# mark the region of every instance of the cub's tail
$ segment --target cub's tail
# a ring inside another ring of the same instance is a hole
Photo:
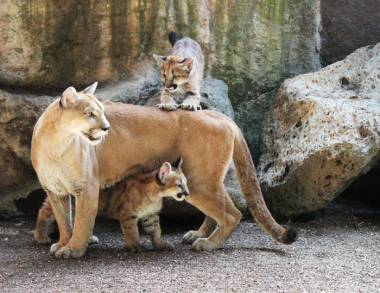
[[[265,203],[257,177],[255,168],[246,142],[240,129],[236,138],[235,138],[233,158],[234,160],[241,189],[245,197],[248,206],[252,214],[256,221],[261,227],[265,231],[276,240],[285,244],[290,244],[297,239],[297,232],[294,228],[287,229],[278,224],[272,216]]]
[[[179,35],[175,32],[170,32],[168,36],[169,39],[169,43],[170,42],[172,46],[174,46],[176,42],[180,39]]]

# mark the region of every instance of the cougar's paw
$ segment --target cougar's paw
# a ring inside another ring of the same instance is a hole
[[[160,241],[162,242],[158,244],[154,244],[154,248],[155,250],[164,251],[172,251],[174,250],[174,246],[171,242],[167,241]]]
[[[79,250],[75,250],[67,246],[64,246],[60,248],[54,253],[55,258],[62,258],[66,259],[73,258],[77,258],[82,257],[85,253],[86,250],[84,249]]]
[[[192,231],[188,231],[183,237],[183,243],[187,244],[191,244],[196,240],[201,237],[198,232],[199,231],[190,230]]]
[[[50,244],[52,241],[50,237],[48,235],[44,234],[44,235],[42,234],[34,233],[34,239],[37,244],[42,244],[40,245],[46,244]]]
[[[157,107],[163,110],[172,111],[176,110],[178,108],[178,104],[174,103],[159,103],[161,104],[157,104]]]
[[[50,254],[54,256],[57,251],[62,247],[64,246],[60,243],[58,242],[53,244],[52,244],[50,248]]]
[[[184,110],[195,111],[202,110],[201,106],[199,102],[200,101],[187,101],[185,100],[180,106],[180,108]]]
[[[97,237],[98,236],[92,235],[89,240],[89,244],[98,244],[99,242],[99,238]]]
[[[213,243],[206,238],[198,238],[193,244],[191,248],[194,251],[211,251],[217,248]]]
[[[126,250],[133,253],[138,253],[142,252],[142,249],[140,245],[136,244],[137,245],[127,246],[125,248]]]

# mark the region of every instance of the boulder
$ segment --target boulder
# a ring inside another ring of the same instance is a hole
[[[54,97],[48,96],[29,95],[13,93],[8,91],[0,90],[0,211],[0,216],[8,216],[20,214],[26,208],[16,204],[19,199],[27,197],[33,192],[40,188],[39,184],[31,165],[30,158],[30,145],[33,128],[38,118],[46,107],[53,101]],[[127,103],[146,105],[154,105],[157,100],[160,88],[157,71],[151,69],[148,64],[140,67],[147,71],[140,71],[140,75],[136,75],[128,81],[99,89],[97,94],[101,99]],[[209,108],[221,111],[233,119],[233,110],[228,97],[228,88],[224,82],[213,79],[206,79],[202,90],[203,102]],[[233,165],[225,182],[226,186],[237,205],[243,209],[245,208],[235,176]],[[175,214],[194,215],[198,213],[190,207],[180,210],[176,203],[172,209],[169,202],[168,214]],[[31,201],[26,200],[18,202],[30,205]]]
[[[272,109],[266,123],[263,140],[264,147],[258,170],[259,177],[268,202],[274,212],[283,216],[290,217],[315,211],[323,207],[330,201],[336,197],[357,178],[370,170],[380,158],[380,44],[359,49],[343,60],[333,64],[317,72],[298,76],[284,82],[278,92]]]
[[[380,21],[380,2],[372,0],[323,0],[321,3],[321,59],[324,64],[330,64],[344,58],[349,54],[358,48],[369,45],[374,45],[379,41],[380,29],[379,23]]]
[[[275,96],[277,91],[273,90],[250,100],[239,104],[236,111],[236,119],[245,136],[253,158],[255,164],[258,164],[259,160],[262,141],[262,133],[264,125],[265,117],[272,105]]]
[[[14,204],[14,200],[26,196],[33,190],[40,188],[30,162],[30,148],[33,126],[42,112],[53,99],[47,96],[39,96],[16,94],[0,90],[0,215],[13,214],[17,214],[17,209]]]

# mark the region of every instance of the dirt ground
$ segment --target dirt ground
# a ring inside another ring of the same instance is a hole
[[[123,250],[121,234],[117,222],[103,220],[97,221],[96,234],[102,242],[90,247],[86,256],[78,260],[56,260],[49,256],[49,246],[38,246],[33,243],[30,232],[33,227],[33,221],[26,219],[17,219],[10,221],[0,221],[0,292],[76,292],[80,291],[111,292],[313,292],[317,291],[334,292],[380,292],[380,208],[370,210],[349,206],[345,203],[332,205],[312,220],[292,224],[299,230],[299,240],[291,246],[277,244],[270,239],[250,220],[243,221],[240,226],[223,248],[214,252],[197,253],[190,251],[189,246],[181,243],[181,238],[185,229],[199,224],[195,223],[173,221],[165,225],[166,238],[171,240],[177,246],[173,252],[153,252],[147,238],[142,237],[147,250],[139,254],[128,253]]]

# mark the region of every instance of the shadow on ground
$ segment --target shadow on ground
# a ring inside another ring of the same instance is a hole
[[[142,237],[146,251],[138,254],[124,252],[120,229],[117,222],[106,220],[98,220],[95,234],[100,237],[101,243],[90,247],[86,256],[78,260],[55,260],[48,255],[49,247],[34,245],[30,231],[34,228],[32,220],[24,218],[0,222],[0,292],[53,291],[104,291],[151,292],[231,292],[264,291],[268,292],[331,291],[377,291],[380,287],[380,208],[371,209],[366,206],[352,205],[347,200],[336,202],[309,222],[292,223],[299,231],[300,236],[298,241],[289,247],[272,241],[250,220],[243,221],[224,248],[214,252],[197,253],[190,251],[189,246],[181,243],[181,237],[185,230],[196,227],[199,223],[187,221],[166,220],[164,224],[165,237],[176,245],[174,252],[154,252],[146,236]]]

